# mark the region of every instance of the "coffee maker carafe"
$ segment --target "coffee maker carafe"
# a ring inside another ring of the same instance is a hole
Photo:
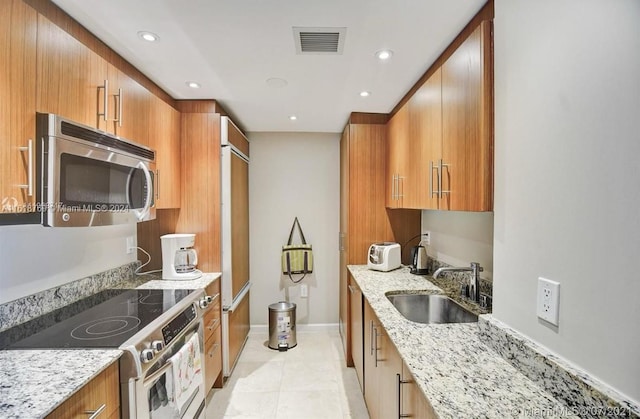
[[[168,234],[161,237],[163,268],[162,273],[162,278],[168,280],[188,280],[198,278],[202,276],[202,272],[196,269],[197,263],[197,252],[193,248],[195,241],[195,234]]]

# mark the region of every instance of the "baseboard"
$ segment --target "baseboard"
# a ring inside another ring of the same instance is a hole
[[[297,324],[296,327],[297,333],[329,332],[338,332],[338,323],[331,323],[329,324]],[[256,325],[252,324],[251,326],[250,333],[261,334],[259,333],[268,334],[268,325],[264,325],[260,324]]]

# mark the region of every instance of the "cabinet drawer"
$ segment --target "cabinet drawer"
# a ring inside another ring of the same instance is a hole
[[[204,336],[205,342],[211,336],[220,325],[221,321],[221,302],[220,293],[214,295],[214,300],[208,308],[203,317],[204,332]]]
[[[207,392],[213,387],[217,377],[221,374],[222,368],[222,358],[221,335],[221,328],[217,327],[210,337],[205,340],[205,359],[204,366],[205,388]]]
[[[104,406],[103,412],[101,416],[106,418],[115,417],[119,417],[119,408],[120,404],[119,395],[119,382],[118,363],[114,363],[83,387],[46,417],[49,419],[66,418],[86,418],[92,414],[87,412],[94,412]]]

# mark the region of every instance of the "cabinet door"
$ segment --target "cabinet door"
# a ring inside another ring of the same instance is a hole
[[[364,388],[364,368],[363,323],[363,294],[353,278],[349,273],[349,283],[348,287],[350,296],[350,325],[351,355],[358,379],[362,391]]]
[[[363,311],[364,315],[364,372],[364,396],[368,411],[371,419],[383,418],[379,414],[379,392],[378,369],[377,365],[378,331],[379,326],[374,312],[365,298]]]
[[[351,345],[349,317],[348,271],[347,268],[348,254],[347,239],[349,208],[349,127],[348,124],[343,131],[340,146],[340,221],[339,244],[340,259],[339,268],[339,330],[341,335],[345,356],[347,366],[353,366],[351,355],[352,350]]]
[[[492,210],[492,188],[493,166],[491,55],[491,22],[485,20],[460,46],[446,61],[442,67],[443,160],[445,164],[442,174],[443,178],[443,190],[448,191],[442,204],[446,210],[487,211]]]
[[[120,399],[118,363],[114,363],[83,387],[47,416],[47,419],[61,419],[81,417],[87,417],[101,409],[105,418],[113,417],[111,415],[119,416]]]
[[[109,64],[108,69],[109,91],[109,108],[110,120],[107,130],[118,136],[143,145],[150,146],[149,132],[152,94],[145,88],[111,64]]]
[[[378,329],[378,343],[377,360],[379,380],[379,401],[380,399],[379,414],[379,418],[390,418],[399,417],[400,407],[400,382],[402,370],[402,362],[400,356],[391,340],[381,325]]]
[[[407,366],[402,362],[402,374],[401,395],[402,399],[401,410],[401,417],[405,417],[425,419],[436,419],[437,417],[430,404],[414,380]]]
[[[229,372],[232,370],[240,354],[248,335],[250,328],[250,293],[248,292],[233,312],[229,314],[229,358],[228,362]]]
[[[107,63],[99,56],[66,32],[41,15],[38,15],[37,57],[37,111],[45,113],[54,113],[83,124],[104,130],[108,128],[103,116],[98,113],[104,113],[105,97],[106,93],[102,87],[107,77]]]
[[[0,212],[31,212],[27,206],[34,203],[35,189],[35,169],[34,165],[35,151],[35,104],[36,40],[37,14],[33,9],[18,0],[2,0],[0,4],[0,142],[0,165],[1,169],[0,182],[0,197],[1,203]],[[31,142],[32,158],[30,163],[28,149]],[[29,178],[31,178],[31,195],[28,186]]]
[[[438,209],[438,175],[437,166],[442,153],[442,133],[441,72],[439,68],[416,92],[409,101],[409,135],[412,146],[412,152],[410,158],[416,162],[408,167],[412,170],[407,177],[405,203],[407,208],[428,209]]]
[[[180,113],[161,99],[152,96],[149,131],[149,147],[156,149],[156,207],[159,209],[180,208],[181,176],[180,118]]]
[[[407,177],[409,173],[408,169],[410,160],[408,159],[409,151],[409,110],[406,103],[389,121],[387,125],[387,168],[386,172],[387,176],[386,181],[387,187],[386,206],[389,208],[404,208],[405,191],[405,184],[409,180]]]

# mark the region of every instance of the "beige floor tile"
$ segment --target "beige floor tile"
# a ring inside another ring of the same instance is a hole
[[[282,380],[284,361],[279,361],[275,360],[268,362],[245,362],[237,364],[227,385],[231,387],[233,392],[262,392],[279,391]]]
[[[340,396],[337,391],[326,390],[324,391],[309,391],[281,392],[279,399],[277,411],[277,419],[341,419],[344,417],[341,406]]]
[[[249,419],[277,419],[276,414],[279,396],[279,392],[231,392],[230,397],[226,398],[213,396],[207,409],[206,415],[206,419],[238,418]]]
[[[279,391],[311,391],[332,390],[336,391],[340,389],[339,384],[339,372],[335,366],[335,361],[301,360],[291,360],[285,362],[284,366],[281,386]]]

